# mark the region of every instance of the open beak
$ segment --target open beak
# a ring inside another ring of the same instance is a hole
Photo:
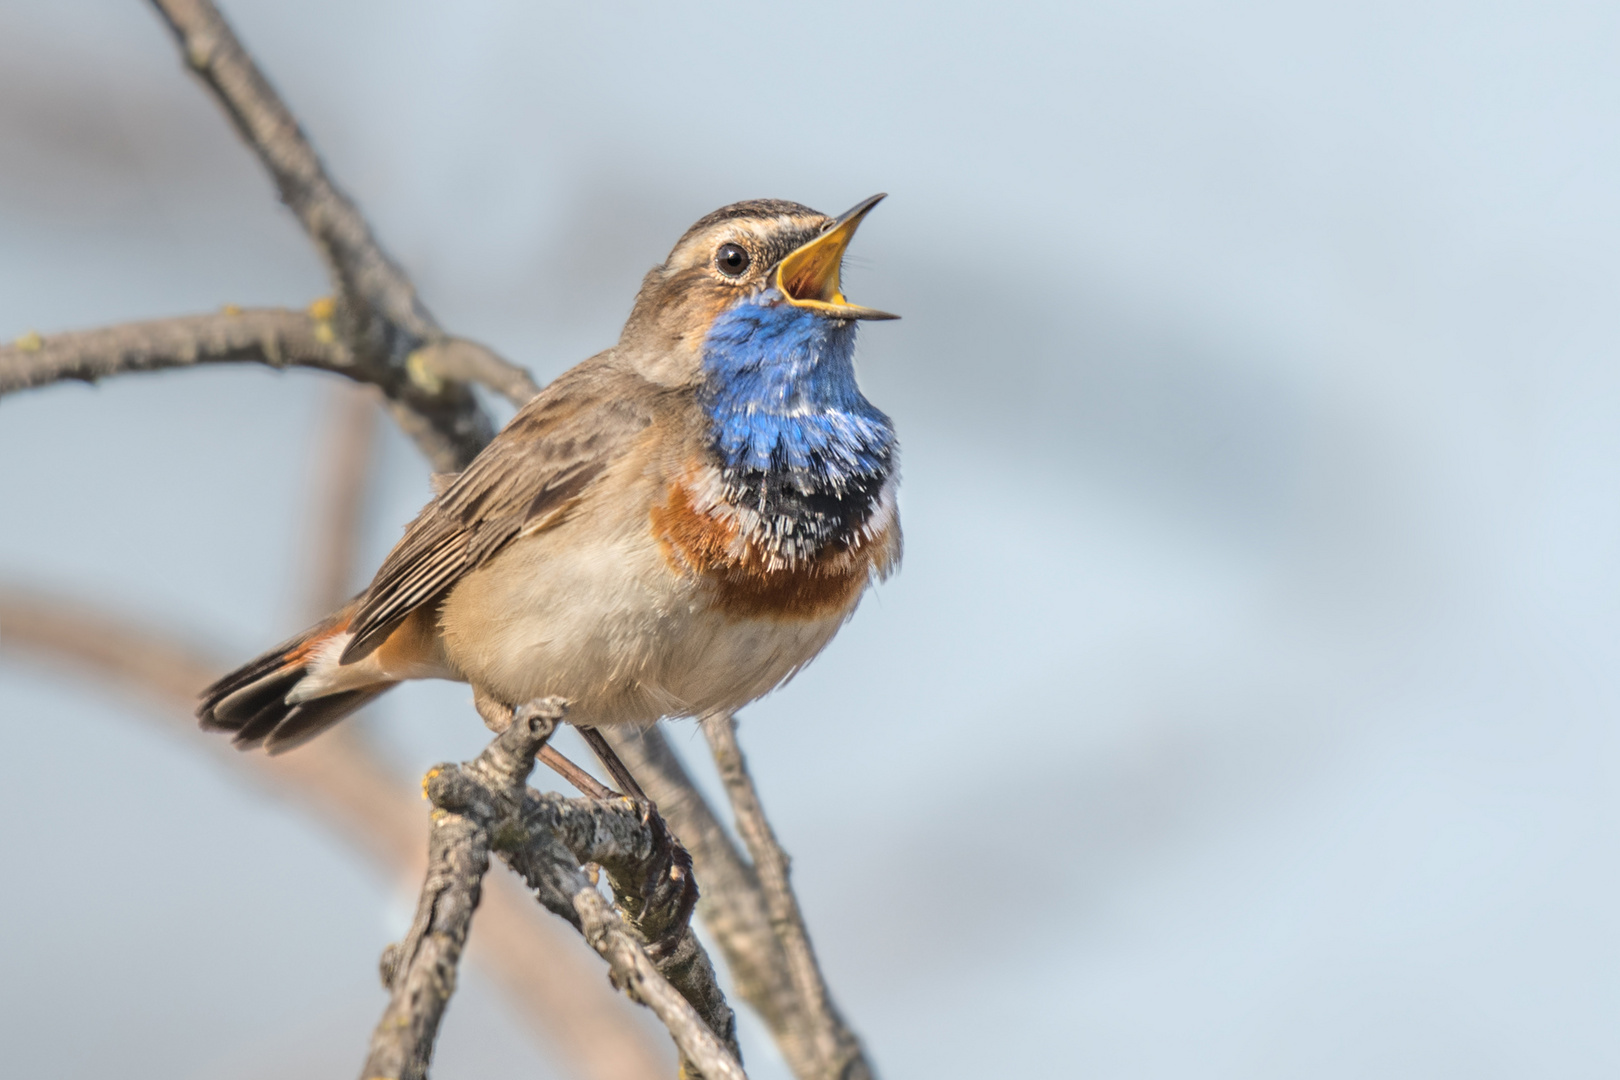
[[[844,253],[863,218],[886,194],[877,194],[863,201],[839,217],[820,235],[789,254],[778,264],[774,283],[786,300],[794,305],[814,310],[835,318],[880,320],[895,319],[900,316],[848,303],[840,290],[840,269]]]

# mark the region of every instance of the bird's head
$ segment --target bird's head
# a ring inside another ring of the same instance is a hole
[[[753,200],[732,204],[703,217],[682,236],[664,263],[647,273],[621,341],[646,375],[660,382],[678,384],[703,380],[706,354],[714,336],[741,317],[769,337],[809,338],[852,338],[855,320],[895,319],[894,315],[850,303],[841,293],[840,274],[844,253],[864,217],[884,196],[880,194],[866,199],[835,219],[790,200]]]
[[[896,317],[849,303],[839,288],[842,256],[861,221],[883,196],[867,199],[835,219],[795,203],[768,199],[738,203],[706,216],[685,233],[665,263],[648,273],[620,343],[621,354],[655,383],[694,388],[710,420],[713,453],[729,478],[790,474],[801,489],[842,491],[865,484],[880,486],[893,462],[894,436],[889,419],[860,393],[852,364],[857,322]]]

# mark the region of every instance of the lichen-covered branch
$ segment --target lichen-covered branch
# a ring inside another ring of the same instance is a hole
[[[664,1022],[681,1053],[687,1075],[742,1078],[733,1015],[716,983],[713,968],[687,922],[696,895],[687,855],[673,839],[656,811],[625,799],[572,799],[528,790],[523,783],[551,727],[538,727],[561,718],[560,701],[552,699],[523,707],[479,759],[468,765],[442,765],[429,772],[423,789],[440,812],[468,818],[486,828],[489,843],[528,884],[542,905],[575,925],[609,964],[614,983],[651,1009]],[[607,870],[620,909],[609,907],[581,868],[589,862]]]
[[[97,329],[41,336],[32,332],[9,345],[0,345],[0,395],[71,380],[93,383],[110,376],[219,363],[248,362],[277,367],[304,367],[350,375],[357,363],[335,334],[330,321],[309,312],[277,308],[227,309],[217,313],[130,323]]]
[[[480,823],[470,817],[436,808],[431,817],[428,867],[413,923],[403,941],[387,949],[381,965],[384,984],[391,990],[390,1001],[373,1035],[361,1080],[425,1080],[441,1020],[456,985],[458,965],[480,897],[481,882],[489,862],[488,837]]]
[[[781,945],[773,930],[758,877],[739,851],[658,727],[644,730],[609,728],[604,733],[644,786],[692,857],[703,891],[696,910],[720,948],[737,994],[763,1018],[796,1077],[817,1076],[817,1058],[810,1017],[801,1007]]]

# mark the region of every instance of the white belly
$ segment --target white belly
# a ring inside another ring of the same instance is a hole
[[[510,705],[558,694],[572,701],[570,719],[579,724],[646,723],[665,717],[697,715],[740,706],[771,691],[820,652],[854,608],[814,619],[739,618],[722,615],[705,602],[702,582],[673,573],[651,539],[587,545],[552,543],[546,534],[517,542],[456,585],[439,615],[445,653],[463,678]]]

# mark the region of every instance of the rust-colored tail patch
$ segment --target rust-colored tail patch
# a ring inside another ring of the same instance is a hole
[[[305,676],[309,662],[323,644],[346,629],[357,605],[351,604],[334,615],[225,676],[203,691],[197,714],[203,729],[232,732],[234,744],[245,750],[262,746],[271,753],[289,749],[319,734],[393,686],[392,682],[344,691],[298,703],[289,703],[286,697]]]

